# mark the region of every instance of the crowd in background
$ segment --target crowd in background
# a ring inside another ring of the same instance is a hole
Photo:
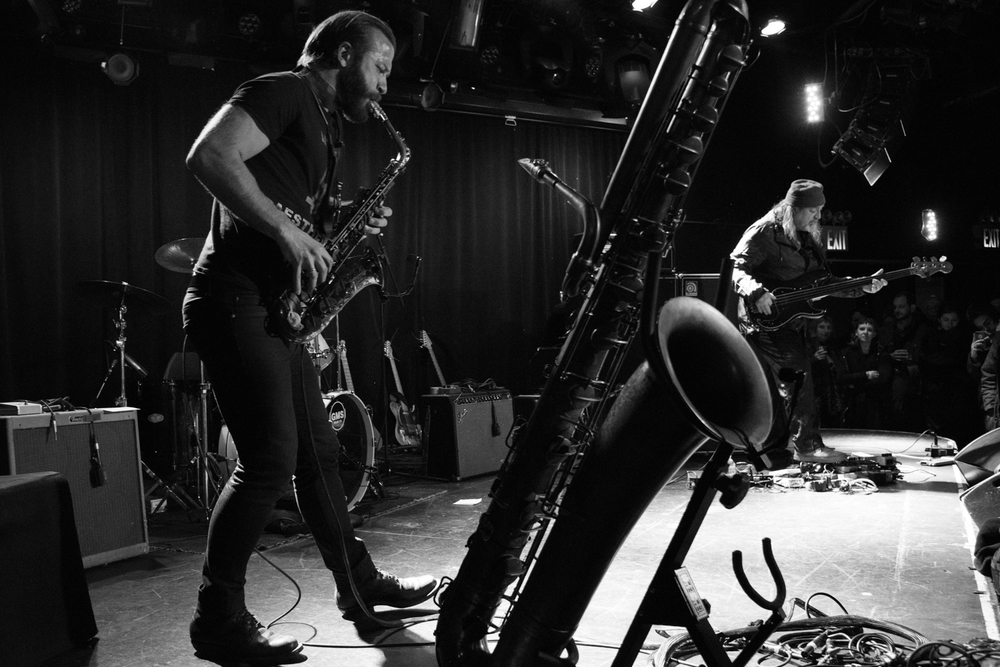
[[[806,330],[820,427],[827,428],[894,430],[920,433],[929,432],[955,440],[959,449],[982,434],[998,426],[996,363],[998,352],[997,322],[1000,317],[1000,299],[962,309],[953,304],[932,302],[920,309],[911,293],[897,293],[893,299],[891,311],[878,318],[859,311],[853,313],[848,330],[840,332],[830,316],[810,321]],[[845,321],[839,328],[848,329]]]

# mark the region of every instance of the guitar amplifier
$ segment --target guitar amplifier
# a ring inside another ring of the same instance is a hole
[[[484,391],[447,395],[436,394],[423,396],[424,413],[423,428],[427,444],[427,472],[428,476],[459,480],[498,471],[507,454],[507,438],[513,425],[513,410],[511,393],[504,388]]]
[[[18,474],[51,471],[60,473],[68,480],[84,567],[104,564],[148,552],[148,545],[137,422],[135,408],[105,408],[101,409],[67,411],[36,415],[0,417],[0,474]],[[91,482],[91,435],[97,441],[105,478],[104,484],[94,487]]]

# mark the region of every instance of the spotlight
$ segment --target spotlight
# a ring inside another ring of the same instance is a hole
[[[259,16],[253,13],[247,13],[240,17],[238,24],[238,29],[241,35],[245,37],[253,37],[260,33],[262,23]]]
[[[778,18],[771,18],[761,30],[761,36],[768,37],[775,36],[782,33],[786,30],[786,23],[782,20]]]
[[[444,99],[444,92],[438,84],[432,82],[426,84],[421,94],[418,102],[420,107],[427,111],[433,111],[440,107]]]
[[[921,234],[929,241],[935,241],[938,237],[938,223],[935,212],[929,208],[922,211],[922,219]]]
[[[138,77],[139,73],[139,66],[132,57],[125,53],[119,52],[107,58],[101,65],[103,72],[117,85],[128,85]]]
[[[500,54],[500,48],[496,45],[491,45],[482,49],[479,56],[480,64],[485,67],[492,67],[496,65],[499,60]]]
[[[602,54],[596,51],[588,56],[583,66],[585,75],[589,80],[596,80],[601,74],[603,66],[603,61]]]
[[[618,75],[620,88],[626,101],[632,104],[638,104],[643,100],[648,90],[650,83],[649,67],[646,60],[632,56],[624,56],[618,60],[616,67]]]
[[[806,114],[808,123],[816,123],[824,121],[824,110],[823,89],[821,84],[807,84],[805,88]]]

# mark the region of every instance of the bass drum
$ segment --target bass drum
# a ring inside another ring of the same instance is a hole
[[[374,431],[366,406],[355,394],[345,391],[323,394],[330,422],[340,441],[341,451],[339,460],[340,474],[346,495],[348,511],[352,510],[364,496],[369,484],[370,472],[374,463]]]

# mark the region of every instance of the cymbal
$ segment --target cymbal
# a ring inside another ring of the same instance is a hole
[[[205,240],[204,238],[185,238],[169,242],[160,247],[155,254],[155,260],[163,268],[176,272],[190,274],[197,260]]]
[[[85,296],[99,302],[105,307],[118,308],[123,304],[127,307],[145,307],[157,312],[163,312],[169,307],[169,303],[164,297],[147,290],[125,282],[119,282],[100,280],[89,280],[78,283],[81,293]]]

